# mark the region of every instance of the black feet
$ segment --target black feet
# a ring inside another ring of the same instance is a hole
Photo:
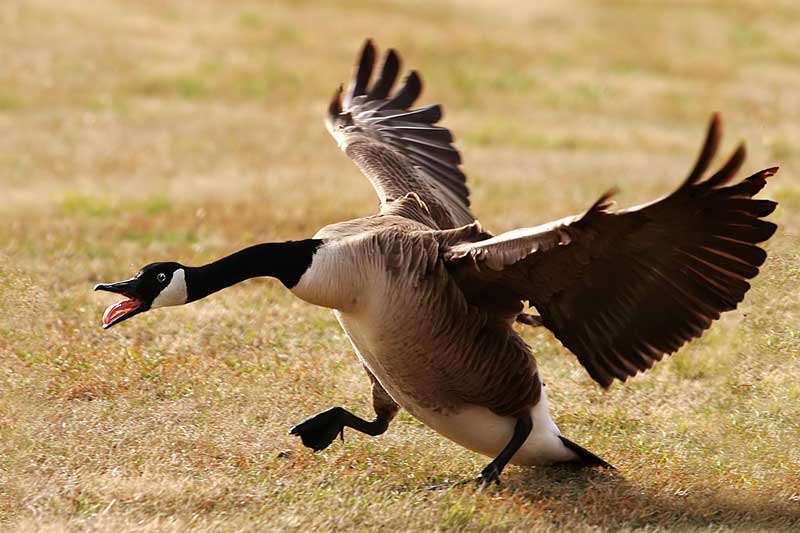
[[[500,475],[502,470],[497,467],[494,463],[490,463],[487,467],[485,467],[479,476],[474,481],[480,486],[485,486],[493,484],[500,484]]]
[[[474,484],[480,487],[487,487],[500,484],[500,475],[503,471],[502,467],[498,466],[496,462],[492,460],[481,472],[479,476],[474,479],[466,479],[463,481],[459,481],[444,483],[440,485],[431,485],[423,490],[447,490],[459,487],[465,487]]]
[[[310,417],[291,428],[290,434],[300,436],[303,444],[307,447],[312,448],[315,452],[320,451],[328,447],[338,435],[343,439],[343,434],[344,426],[343,415],[346,411],[340,407],[333,407],[333,408]]]
[[[316,451],[322,450],[328,447],[338,435],[344,440],[343,431],[346,426],[363,433],[372,436],[380,435],[387,430],[391,415],[378,415],[373,421],[367,421],[358,417],[341,407],[335,407],[310,417],[291,428],[290,434],[300,436],[304,445]]]

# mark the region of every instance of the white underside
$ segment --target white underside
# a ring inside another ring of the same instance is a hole
[[[464,406],[456,413],[445,414],[421,407],[409,396],[401,392],[393,385],[391,377],[381,370],[380,360],[367,352],[358,330],[359,322],[349,320],[339,312],[335,312],[337,318],[350,339],[359,358],[381,384],[388,394],[402,407],[415,417],[440,434],[466,448],[494,459],[511,440],[516,421],[513,417],[499,416],[484,406],[472,405]],[[532,430],[528,438],[512,459],[510,463],[522,465],[538,465],[577,460],[577,455],[563,444],[559,438],[560,432],[549,414],[546,389],[543,385],[539,402],[531,410]]]
[[[490,457],[495,457],[510,442],[516,422],[514,418],[499,416],[482,406],[468,406],[456,414],[443,415],[432,411],[418,408],[412,405],[402,405],[417,418],[442,435],[466,448]],[[548,413],[546,390],[543,387],[540,401],[531,410],[532,430],[528,438],[512,459],[510,463],[522,465],[541,465],[576,460],[577,456],[563,444],[559,438],[560,432]]]

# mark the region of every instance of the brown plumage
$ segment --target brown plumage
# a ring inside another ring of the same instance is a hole
[[[562,437],[547,413],[547,397],[530,350],[513,328],[515,321],[548,327],[603,388],[642,371],[704,331],[725,311],[736,308],[767,255],[758,245],[776,232],[775,224],[761,220],[775,209],[775,202],[753,199],[777,169],[769,168],[738,182],[735,178],[746,154],[741,146],[717,172],[705,178],[720,140],[720,119],[714,115],[697,163],[677,191],[653,203],[613,212],[610,192],[603,195],[582,215],[494,236],[484,230],[472,214],[460,158],[448,129],[434,125],[442,117],[439,105],[410,109],[422,90],[420,77],[413,71],[397,91],[391,92],[401,64],[395,51],[389,51],[376,80],[371,82],[376,51],[367,41],[345,97],[340,87],[331,103],[326,125],[340,146],[370,180],[381,202],[380,214],[326,226],[315,237],[325,242],[293,292],[307,301],[333,308],[373,381],[373,394],[382,422],[390,419],[398,405],[446,436],[468,448],[497,457],[501,470],[506,460],[527,464],[578,460],[595,466],[608,464]],[[297,433],[313,444],[320,420],[315,418],[298,427]],[[535,307],[542,317],[523,314],[525,301]]]
[[[370,89],[369,84],[376,53],[371,42],[366,41],[350,87],[343,101],[341,86],[337,91],[330,105],[326,125],[340,146],[370,180],[383,204],[389,199],[399,198],[410,192],[416,193],[428,207],[439,229],[446,229],[471,223],[475,218],[469,210],[469,192],[465,182],[466,177],[459,167],[461,160],[460,154],[452,145],[453,137],[449,130],[435,125],[442,117],[441,106],[432,105],[417,109],[410,109],[421,93],[423,85],[418,74],[413,70],[394,94],[389,94],[399,72],[400,58],[393,49],[388,52],[378,79]]]
[[[732,183],[744,159],[744,148],[740,146],[718,172],[703,180],[720,140],[720,120],[714,115],[697,164],[679,189],[654,203],[617,212],[610,211],[609,193],[600,198],[583,216],[521,232],[500,235],[487,241],[457,245],[446,253],[461,286],[470,292],[482,292],[493,286],[508,290],[513,300],[528,300],[542,315],[543,323],[575,354],[594,379],[606,387],[646,369],[693,338],[698,337],[722,312],[734,309],[750,287],[746,280],[755,277],[767,253],[755,244],[766,241],[776,231],[776,225],[761,219],[775,210],[776,202],[752,199],[778,168],[765,169],[739,182]]]
[[[616,212],[610,211],[612,193],[606,193],[583,215],[493,237],[479,228],[469,210],[469,194],[449,130],[432,125],[442,117],[439,105],[409,110],[421,91],[421,77],[413,71],[394,95],[389,94],[399,71],[400,59],[392,49],[387,53],[379,78],[369,87],[376,51],[369,40],[365,45],[351,85],[342,103],[340,88],[329,108],[328,127],[347,155],[351,157],[372,182],[382,202],[382,213],[366,225],[380,225],[381,216],[401,216],[440,231],[454,228],[451,234],[438,233],[448,271],[469,303],[503,323],[510,313],[520,313],[525,300],[538,309],[542,322],[573,352],[595,380],[607,388],[614,378],[622,380],[648,368],[692,338],[699,336],[722,312],[733,309],[743,297],[767,254],[755,244],[768,240],[777,226],[761,219],[775,210],[776,202],[752,199],[778,168],[765,169],[738,183],[734,179],[746,156],[742,145],[716,173],[703,180],[720,143],[720,120],[715,114],[697,162],[680,188],[657,202]],[[360,221],[334,225],[347,233],[366,230]]]

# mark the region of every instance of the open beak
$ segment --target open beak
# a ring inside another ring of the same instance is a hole
[[[136,277],[131,279],[111,284],[101,284],[95,285],[94,290],[110,292],[123,295],[127,298],[110,306],[105,310],[102,320],[102,328],[106,329],[133,316],[147,310],[148,306],[141,300],[135,296],[138,283]]]

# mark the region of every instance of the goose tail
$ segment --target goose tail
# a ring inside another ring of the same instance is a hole
[[[592,467],[597,466],[608,469],[616,470],[616,468],[596,455],[577,444],[564,437],[559,435],[559,438],[566,447],[575,453],[579,457],[577,462],[580,466],[587,467]]]

